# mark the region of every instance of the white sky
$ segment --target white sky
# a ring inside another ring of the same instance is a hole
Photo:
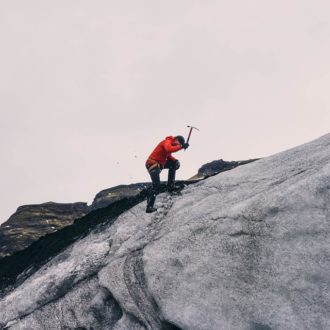
[[[157,143],[167,135],[188,135],[188,124],[198,126],[201,131],[193,133],[189,150],[173,154],[180,159],[182,166],[177,177],[184,179],[194,175],[202,164],[216,159],[237,160],[266,156],[309,141],[329,132],[330,114],[330,2],[326,0],[249,0],[199,0],[129,0],[64,0],[49,1],[41,0],[1,0],[0,5],[0,105],[1,195],[0,222],[6,221],[19,205],[52,201],[59,202],[92,201],[96,192],[117,185],[150,180],[143,163]]]

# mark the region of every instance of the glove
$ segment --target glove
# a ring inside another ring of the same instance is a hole
[[[184,143],[182,146],[184,150],[185,149],[186,150],[189,146],[189,144],[188,143]]]
[[[180,164],[179,160],[176,160],[175,163],[175,168],[176,170],[180,168]]]

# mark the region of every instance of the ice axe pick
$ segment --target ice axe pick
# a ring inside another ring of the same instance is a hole
[[[196,127],[191,126],[187,125],[188,128],[190,128],[189,134],[187,139],[186,143],[188,143],[193,129],[195,129],[199,131],[200,130]]]

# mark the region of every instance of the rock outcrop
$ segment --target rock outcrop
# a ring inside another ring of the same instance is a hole
[[[139,183],[127,185],[121,185],[103,190],[96,195],[90,209],[95,210],[101,208],[106,207],[124,198],[128,198],[136,196],[142,191],[150,186],[150,182],[146,182],[142,183]],[[211,162],[203,165],[198,171],[196,175],[189,179],[189,181],[197,181],[220,173],[226,171],[231,170],[239,166],[247,164],[254,161],[259,159],[253,159],[241,161],[225,161],[222,159]],[[185,182],[181,180],[180,182]]]
[[[102,208],[93,212],[96,217],[104,217],[96,228],[82,236],[73,231],[77,240],[31,273],[31,266],[18,278],[18,282],[4,292],[0,301],[0,328],[13,329],[116,329],[154,329],[225,330],[330,329],[330,304],[329,281],[330,259],[330,133],[315,141],[212,177],[186,187],[180,195],[161,194],[157,200],[158,213],[145,214],[145,203],[132,202],[122,214],[116,206],[123,206],[121,200],[109,206],[107,215]],[[68,237],[67,227],[47,237],[58,236],[63,230],[63,239]],[[42,250],[52,250],[54,241],[49,240]]]
[[[49,202],[41,204],[20,206],[14,214],[4,223],[0,226],[0,258],[10,255],[17,251],[22,250],[41,237],[47,234],[58,230],[73,223],[74,220],[83,216],[88,213],[90,209],[86,203],[79,202],[77,203],[57,203]]]
[[[219,160],[216,160],[205,164],[199,169],[197,174],[191,178],[191,180],[195,180],[202,179],[218,174],[225,171],[231,170],[239,166],[247,164],[255,161],[259,159],[253,159],[241,161],[225,161],[222,159]]]
[[[49,202],[42,204],[21,206],[17,210],[9,219],[0,226],[0,258],[11,255],[17,251],[24,249],[37,240],[45,235],[72,224],[74,220],[82,217],[91,211],[107,207],[112,204],[126,198],[132,198],[138,196],[141,192],[151,186],[149,182],[126,185],[121,185],[103,190],[96,195],[93,202],[90,206],[82,202],[70,204],[65,204]],[[188,180],[191,182],[209,177],[234,168],[238,166],[246,164],[256,160],[238,161],[225,161],[221,159],[206,164],[201,167],[196,175]],[[183,183],[186,181],[177,181]]]
[[[124,198],[128,198],[136,196],[142,191],[150,186],[150,183],[138,183],[134,184],[126,185],[121,185],[106,189],[101,191],[96,195],[90,209],[95,210],[101,208],[107,207],[113,203],[123,199]]]

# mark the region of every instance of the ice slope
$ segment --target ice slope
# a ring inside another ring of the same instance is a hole
[[[144,213],[146,203],[141,203],[123,214],[111,225],[104,225],[71,246],[48,263],[0,301],[0,328],[17,329],[198,329],[212,330],[231,329],[257,330],[278,329],[330,329],[330,133],[312,142],[215,176],[184,189],[181,196],[160,195],[157,200],[159,211],[151,215]]]

